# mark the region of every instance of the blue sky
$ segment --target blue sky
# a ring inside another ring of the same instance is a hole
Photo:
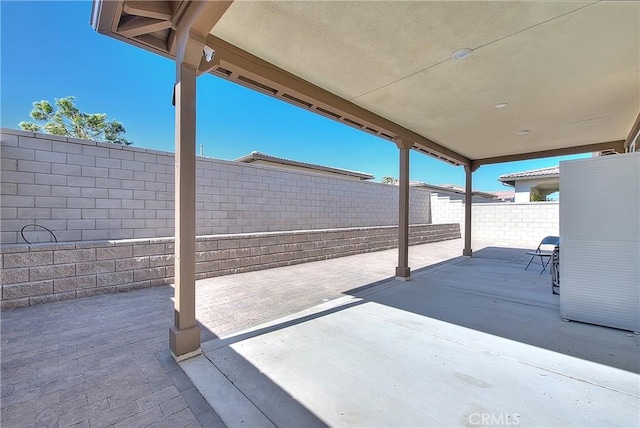
[[[88,113],[107,113],[109,118],[119,120],[127,130],[126,137],[138,146],[174,152],[174,110],[170,100],[176,71],[172,61],[96,33],[89,24],[91,1],[33,2],[1,0],[0,4],[1,28],[0,65],[1,105],[0,122],[2,127],[18,129],[19,121],[28,120],[33,101],[76,96],[77,107]],[[379,180],[383,176],[398,176],[398,152],[393,144],[210,75],[199,77],[197,84],[197,145],[204,144],[205,156],[231,160],[255,150],[281,157],[371,173]],[[463,167],[455,167],[412,151],[411,158],[410,179],[435,184],[465,184]],[[474,173],[474,190],[508,190],[496,179],[501,174],[558,165],[558,161],[576,156],[484,166]]]

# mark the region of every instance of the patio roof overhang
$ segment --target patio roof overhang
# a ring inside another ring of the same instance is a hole
[[[457,165],[479,166],[483,164],[612,149],[621,152],[640,107],[640,4],[632,2],[241,2],[209,2],[194,17],[204,38],[197,41],[216,50],[211,63],[202,59],[198,73],[211,73],[388,140],[399,138],[411,142],[412,148]],[[178,23],[202,2],[156,1],[99,1],[94,2],[92,24],[99,32],[175,60]],[[451,53],[464,48],[472,50],[467,59],[454,60]],[[528,129],[524,136],[515,133]]]
[[[483,164],[612,149],[621,152],[637,128],[633,123],[640,105],[640,4],[629,2],[366,2],[122,1],[94,0],[91,23],[98,32],[170,58],[177,62],[174,98],[176,109],[175,324],[170,330],[170,348],[178,360],[200,353],[200,332],[195,319],[195,114],[196,77],[208,73],[232,81],[395,143],[399,150],[399,224],[397,277],[408,280],[409,151],[413,149],[465,168],[465,255],[471,256],[471,206],[472,172]]]

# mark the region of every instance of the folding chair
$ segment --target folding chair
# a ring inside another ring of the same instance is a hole
[[[554,250],[556,246],[559,246],[559,237],[555,236],[546,236],[540,243],[535,251],[531,252],[527,252],[527,255],[531,255],[529,262],[525,268],[526,271],[535,258],[540,257],[540,264],[544,267],[540,273],[541,275],[545,270],[550,261]],[[538,264],[537,261],[533,263]]]

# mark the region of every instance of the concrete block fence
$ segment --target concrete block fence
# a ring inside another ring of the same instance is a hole
[[[491,203],[473,204],[472,211],[472,240],[482,240],[527,246],[535,248],[546,235],[559,236],[559,202],[535,202],[531,203]],[[465,207],[463,201],[432,193],[430,206],[432,222],[434,224],[455,222],[459,224],[464,234],[464,213]]]
[[[505,203],[473,205],[472,216],[472,239],[482,239],[514,244],[519,244],[530,247],[535,248],[546,235],[559,236],[559,202],[536,202],[532,203]]]
[[[110,293],[173,283],[174,267],[174,238],[158,238],[111,241],[95,241],[55,244],[51,243],[3,245],[0,249],[2,268],[0,275],[2,294],[1,309],[9,309],[106,293]],[[222,275],[270,268],[387,249],[397,247],[397,226],[337,229],[226,235],[200,236],[196,242],[196,278],[200,279]],[[438,225],[415,225],[410,227],[410,245],[461,238],[459,224]]]
[[[174,153],[5,129],[0,133],[1,189],[0,243],[5,244],[24,242],[19,233],[25,224],[36,223],[53,231],[59,242],[169,237],[174,235]],[[197,196],[197,235],[204,235],[392,225],[398,225],[398,187],[307,172],[198,157],[196,174]],[[429,224],[429,192],[423,188],[410,190],[410,223]],[[51,238],[47,232],[29,231],[27,239],[32,242],[47,242]]]

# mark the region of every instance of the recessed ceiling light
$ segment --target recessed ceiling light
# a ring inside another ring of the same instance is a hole
[[[460,49],[454,52],[451,56],[452,59],[457,60],[461,60],[466,58],[471,54],[472,50],[473,49],[465,48],[464,49]]]
[[[529,133],[531,131],[524,129],[522,130],[518,130],[516,133],[516,135],[525,135]]]
[[[496,108],[498,109],[506,107],[509,104],[505,103],[498,103],[500,104],[496,104],[495,107]]]

